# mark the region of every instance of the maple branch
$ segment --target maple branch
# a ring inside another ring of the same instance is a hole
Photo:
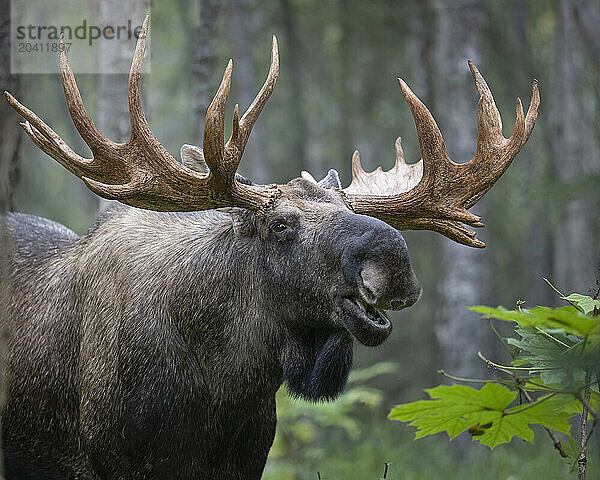
[[[581,417],[580,450],[577,463],[578,463],[578,480],[585,480],[585,475],[587,459],[586,457],[587,435],[587,424],[588,410],[587,405],[589,405],[590,393],[590,385],[591,375],[589,371],[586,371],[585,381],[586,385],[584,393],[585,403],[582,401],[583,405]]]
[[[559,452],[560,456],[564,458],[568,458],[567,454],[564,450],[561,443],[556,436],[552,430],[544,426],[543,428],[545,429],[552,441],[555,449]],[[518,387],[521,392],[522,392],[529,403],[533,403],[534,401],[530,394],[526,390],[519,386]]]

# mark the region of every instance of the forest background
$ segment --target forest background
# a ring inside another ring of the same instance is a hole
[[[414,268],[423,286],[423,297],[413,309],[391,315],[395,331],[382,348],[355,348],[355,376],[347,394],[335,404],[312,407],[291,401],[281,392],[279,433],[264,475],[268,479],[299,478],[378,478],[385,462],[392,462],[387,478],[436,478],[443,469],[445,478],[531,478],[564,478],[568,468],[542,436],[534,447],[518,441],[493,453],[460,439],[448,445],[443,437],[412,442],[412,429],[385,419],[390,406],[422,397],[421,389],[441,383],[438,368],[460,376],[491,376],[476,354],[480,350],[499,360],[504,355],[485,322],[467,308],[471,305],[557,305],[561,301],[542,279],[547,278],[564,291],[588,294],[597,280],[600,263],[600,149],[600,2],[593,0],[373,0],[178,0],[165,2],[142,0],[89,0],[98,13],[117,9],[151,14],[151,71],[144,79],[145,110],[155,134],[174,156],[184,142],[201,145],[202,120],[229,57],[235,60],[231,98],[244,110],[266,77],[272,33],[280,40],[281,72],[277,87],[255,128],[239,171],[256,182],[285,182],[306,169],[318,178],[334,167],[348,186],[352,151],[360,149],[364,168],[392,167],[394,141],[400,134],[408,162],[420,159],[415,127],[395,78],[402,77],[429,107],[442,130],[450,158],[459,163],[471,159],[475,148],[477,95],[466,62],[470,58],[484,74],[503,116],[505,137],[511,134],[516,96],[522,97],[527,108],[533,78],[539,79],[542,102],[540,117],[531,138],[512,166],[475,210],[487,226],[478,234],[488,245],[484,250],[470,249],[431,232],[405,232]],[[21,131],[17,117],[3,100],[0,104],[0,160],[2,208],[49,217],[83,234],[104,204],[77,179],[38,150]],[[68,117],[57,74],[13,74],[9,67],[9,0],[0,0],[0,85],[32,108],[79,153],[89,153]],[[117,142],[128,138],[126,74],[77,74],[77,65],[72,63],[84,101],[101,131]],[[101,52],[96,59],[98,70],[122,57],[130,62],[132,49],[116,42],[114,50]]]

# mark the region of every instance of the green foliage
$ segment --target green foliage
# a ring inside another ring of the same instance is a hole
[[[501,339],[513,359],[509,365],[502,365],[480,356],[488,365],[507,377],[494,380],[464,379],[451,377],[463,382],[486,383],[480,390],[461,385],[441,385],[426,391],[431,399],[399,405],[391,409],[388,419],[406,422],[417,428],[416,439],[446,431],[451,440],[467,430],[474,440],[493,449],[499,445],[508,443],[516,436],[533,444],[534,433],[529,425],[537,425],[569,435],[565,450],[573,462],[580,452],[570,435],[570,418],[586,409],[591,419],[596,420],[600,397],[597,392],[599,378],[591,379],[598,374],[600,340],[599,301],[579,293],[561,297],[570,302],[570,306],[557,308],[539,307],[527,309],[508,310],[502,307],[494,308],[482,306],[471,307],[485,318],[514,322],[517,337]],[[590,398],[582,401],[584,390]],[[521,404],[523,397],[528,403]]]
[[[571,334],[586,337],[592,334],[598,334],[599,324],[597,320],[572,306],[553,308],[539,306],[531,309],[513,310],[508,310],[502,307],[494,308],[483,306],[475,306],[470,309],[477,312],[485,318],[493,318],[501,320],[515,322],[520,327],[528,327],[564,330],[566,334]]]
[[[410,425],[418,427],[416,439],[429,435],[445,431],[452,440],[468,429],[474,440],[488,446],[492,449],[498,445],[510,442],[514,435],[533,443],[534,432],[529,428],[528,424],[539,424],[568,434],[570,426],[568,420],[575,412],[565,406],[578,408],[562,395],[556,396],[548,395],[529,405],[509,408],[517,396],[516,392],[495,383],[487,383],[479,390],[460,385],[447,386],[443,385],[426,390],[432,400],[425,400],[398,406],[392,409],[389,418],[393,420],[410,421]]]
[[[583,295],[576,293],[570,295],[562,298],[573,304],[587,315],[592,315],[596,309],[596,311],[600,310],[600,300],[594,299],[588,296]]]

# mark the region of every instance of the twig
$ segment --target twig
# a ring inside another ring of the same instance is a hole
[[[480,384],[491,383],[495,383],[505,385],[514,386],[514,382],[507,381],[498,379],[479,379],[460,377],[452,375],[446,372],[442,369],[438,370],[437,369],[437,373],[442,375],[448,378],[459,382],[466,383],[475,383]]]
[[[560,456],[564,458],[568,458],[567,454],[564,450],[560,442],[555,435],[553,431],[546,427],[544,427],[549,436],[554,444],[554,448],[559,452]],[[534,401],[526,390],[519,387],[519,389],[524,395],[528,401],[528,402],[533,403]]]
[[[583,313],[583,310],[575,304],[566,298],[564,294],[557,289],[548,279],[544,278],[542,279],[564,300],[579,311]]]
[[[453,380],[466,383],[487,383],[488,381],[489,380],[468,378],[455,376],[450,374],[446,372],[442,369],[438,369],[437,373],[442,375]]]
[[[488,359],[479,351],[477,356],[484,361],[485,361],[488,367],[493,367],[506,373],[511,374],[512,371],[516,371],[533,372],[541,371],[556,370],[561,368],[559,367],[515,367],[498,364]]]
[[[585,475],[587,459],[586,457],[587,435],[587,422],[588,410],[587,405],[589,405],[590,392],[590,388],[589,384],[591,375],[589,371],[586,371],[585,381],[586,385],[584,395],[586,402],[582,402],[583,404],[581,418],[580,449],[578,460],[578,480],[585,480]]]
[[[585,441],[584,448],[588,447],[587,446],[587,444],[590,438],[594,432],[595,428],[597,425],[598,422],[595,418],[592,424],[592,425],[592,426],[586,436]]]
[[[537,331],[545,336],[553,342],[559,345],[568,349],[572,347],[567,344],[561,341],[552,335],[540,328],[536,326],[535,328],[536,330]]]
[[[600,458],[600,430],[596,430],[597,450],[598,455]],[[599,391],[600,389],[600,373],[596,371],[596,381]],[[595,425],[599,418],[595,417],[595,420],[594,425]],[[599,295],[600,293],[600,287],[598,293]]]
[[[493,324],[491,318],[488,318],[488,322],[489,326],[492,330],[507,352],[511,357],[513,360],[515,357],[515,355],[513,351],[511,351],[510,347],[507,342],[499,333]]]
[[[565,389],[557,389],[546,386],[548,385],[541,384],[536,382],[534,377],[534,379],[528,379],[527,382],[537,388],[537,390],[542,391],[561,393],[570,393]]]
[[[546,401],[558,394],[558,392],[554,392],[532,403],[528,403],[528,404],[509,412],[504,412],[503,415],[504,416],[514,415],[520,413]]]
[[[589,415],[590,415],[595,418],[593,419],[598,419],[598,413],[594,410],[589,401],[589,397],[590,383],[588,382],[587,381],[584,387],[584,392],[587,393],[588,397],[582,396],[580,392],[576,396],[578,400],[580,400],[587,411]]]

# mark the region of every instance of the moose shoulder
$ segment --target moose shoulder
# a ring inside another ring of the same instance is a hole
[[[423,160],[408,166],[396,141],[396,165],[388,172],[365,173],[355,152],[352,185],[343,190],[334,170],[318,183],[308,174],[282,185],[259,186],[235,174],[252,128],[274,87],[278,74],[278,51],[274,38],[268,79],[247,111],[240,119],[236,105],[231,139],[224,141],[224,118],[232,70],[231,61],[206,116],[203,149],[186,145],[181,148],[182,164],[171,157],[153,135],[142,113],[139,93],[148,19],[144,20],[128,81],[132,137],[118,145],[100,134],[85,110],[64,50],[60,54],[61,77],[71,117],[93,154],[92,160],[79,157],[38,117],[7,93],[8,102],[27,120],[21,125],[37,146],[81,179],[98,195],[121,202],[107,209],[82,238],[51,221],[23,214],[9,214],[8,225],[13,239],[11,316],[13,331],[9,354],[9,395],[3,415],[3,452],[8,479],[186,479],[199,478],[260,479],[276,428],[275,393],[283,382],[292,394],[313,401],[332,400],[342,393],[352,364],[353,340],[372,347],[385,341],[392,327],[383,310],[407,308],[419,299],[421,289],[409,263],[408,250],[399,229],[432,229],[468,246],[483,247],[469,226],[481,226],[480,219],[467,211],[494,184],[526,142],[536,121],[539,98],[536,85],[527,117],[518,102],[514,133],[509,140],[502,137],[500,118],[488,87],[474,65],[470,65],[480,95],[478,147],[473,160],[457,165],[446,156],[440,132],[427,109],[401,80],[400,84],[415,118]]]

